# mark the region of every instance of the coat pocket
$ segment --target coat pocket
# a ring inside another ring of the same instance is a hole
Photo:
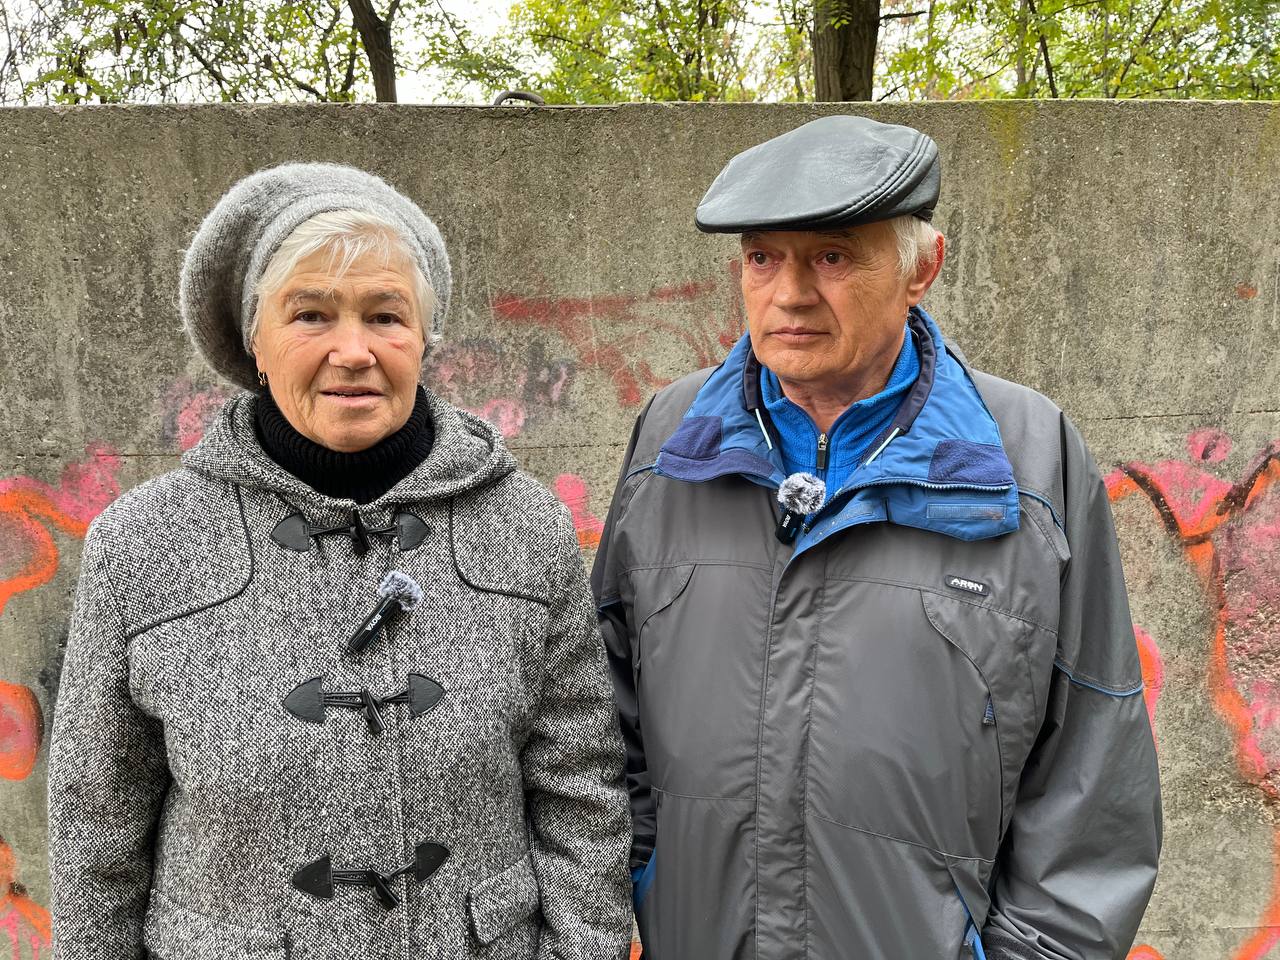
[[[143,945],[148,957],[161,960],[285,960],[282,932],[245,927],[191,910],[153,890],[143,929]]]
[[[467,909],[473,935],[481,945],[489,945],[519,922],[531,918],[540,908],[540,891],[530,855],[526,854],[512,866],[472,887],[467,895]]]

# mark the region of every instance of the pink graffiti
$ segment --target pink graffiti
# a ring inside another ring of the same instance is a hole
[[[589,508],[589,492],[585,481],[578,475],[566,473],[558,476],[553,483],[554,491],[570,510],[578,537],[580,547],[593,549],[599,546],[604,524]]]
[[[573,376],[573,365],[566,359],[547,360],[541,343],[531,343],[518,354],[513,354],[495,340],[481,338],[464,340],[440,348],[429,362],[425,380],[436,392],[459,407],[493,422],[507,439],[521,435],[530,423],[561,406],[565,399],[565,391]]]
[[[175,381],[166,392],[161,402],[164,417],[162,431],[163,438],[169,442],[174,443],[183,451],[190,449],[200,440],[208,426],[226,401],[234,392],[231,388],[220,386],[198,390],[191,381],[184,378]]]
[[[51,919],[48,911],[31,900],[22,885],[17,882],[17,862],[10,845],[0,837],[0,900],[0,928],[9,937],[13,960],[25,960],[23,946],[29,960],[39,960],[42,950],[51,946]]]

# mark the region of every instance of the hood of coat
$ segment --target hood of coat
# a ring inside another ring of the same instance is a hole
[[[400,482],[368,506],[374,508],[449,499],[462,493],[493,484],[516,469],[516,461],[503,442],[500,432],[491,423],[457,408],[429,390],[425,390],[434,429],[434,444],[426,459]],[[225,404],[199,443],[183,455],[182,462],[186,468],[229,483],[279,494],[294,503],[305,503],[321,508],[351,509],[355,502],[323,495],[285,470],[265,453],[256,436],[254,410],[256,395],[246,392],[233,397]]]
[[[961,361],[951,354],[936,323],[922,308],[913,308],[907,324],[920,355],[920,375],[903,399],[888,429],[869,446],[868,454],[839,491],[828,491],[826,503],[797,542],[797,552],[855,522],[887,521],[931,530],[962,539],[983,539],[1011,532],[1019,526],[1018,488],[996,424]],[[652,469],[660,475],[689,482],[702,482],[729,475],[738,475],[775,490],[785,478],[780,456],[766,430],[767,415],[759,387],[760,365],[745,334],[698,393],[678,428],[663,446]]]

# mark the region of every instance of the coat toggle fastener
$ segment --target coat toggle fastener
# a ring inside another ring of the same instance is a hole
[[[327,854],[295,871],[291,882],[296,889],[321,899],[333,899],[335,887],[339,885],[372,887],[381,905],[390,911],[400,904],[400,899],[392,888],[392,883],[400,877],[410,873],[419,882],[427,880],[449,857],[449,850],[440,844],[426,842],[416,845],[414,862],[386,875],[371,869],[333,870],[331,856]]]
[[[333,535],[347,536],[352,539],[355,555],[361,556],[368,552],[370,536],[395,537],[401,551],[412,550],[422,543],[431,530],[428,524],[414,514],[407,512],[396,512],[389,526],[376,528],[367,528],[361,519],[358,511],[353,509],[350,522],[328,527],[312,524],[300,513],[293,513],[283,519],[274,527],[270,536],[280,546],[296,552],[307,552],[312,548],[312,539]]]
[[[419,716],[433,709],[443,698],[445,691],[437,682],[420,674],[409,674],[406,689],[387,697],[377,698],[367,689],[345,692],[326,692],[323,688],[323,677],[316,677],[301,684],[288,694],[283,703],[285,710],[298,718],[314,723],[324,723],[326,706],[362,711],[372,734],[379,735],[386,729],[381,711],[387,704],[409,704],[410,716]]]

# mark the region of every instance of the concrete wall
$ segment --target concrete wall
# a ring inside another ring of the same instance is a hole
[[[742,326],[728,266],[734,243],[694,232],[691,212],[704,187],[732,153],[824,112],[810,106],[638,106],[545,110],[359,106],[0,110],[0,681],[0,932],[0,960],[47,956],[43,718],[50,717],[85,524],[121,489],[172,466],[227,394],[188,350],[174,307],[180,253],[202,216],[232,181],[261,166],[299,158],[346,161],[384,174],[438,219],[453,253],[457,286],[448,342],[429,378],[448,397],[499,422],[521,460],[574,507],[583,546],[594,545],[632,418],[651,391],[686,370],[717,361]],[[1280,818],[1280,485],[1280,260],[1280,104],[1097,103],[956,103],[868,108],[876,118],[914,124],[937,138],[944,156],[944,199],[937,219],[951,241],[945,270],[926,303],[978,366],[1047,392],[1076,419],[1110,477],[1163,765],[1167,839],[1162,876],[1134,956],[1149,960],[1250,960],[1280,956]]]

